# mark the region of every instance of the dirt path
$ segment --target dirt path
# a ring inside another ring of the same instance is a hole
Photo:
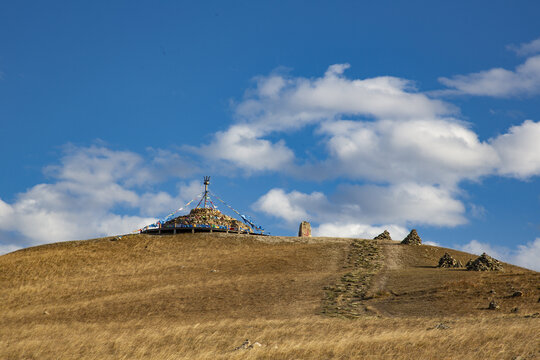
[[[387,284],[388,276],[390,271],[394,271],[403,268],[403,264],[401,260],[401,256],[403,251],[403,247],[397,242],[387,242],[381,244],[382,249],[384,258],[383,259],[383,264],[382,268],[379,273],[375,277],[368,295],[374,296],[373,295],[385,290],[386,282]]]

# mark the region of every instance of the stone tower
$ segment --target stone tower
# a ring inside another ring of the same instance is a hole
[[[304,221],[300,224],[298,236],[301,237],[311,237],[311,226],[309,222],[305,221]]]

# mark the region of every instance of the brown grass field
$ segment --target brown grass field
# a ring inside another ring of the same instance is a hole
[[[408,246],[393,242],[331,238],[297,238],[215,234],[184,234],[164,236],[132,235],[123,237],[58,243],[20,250],[0,257],[0,359],[540,359],[540,317],[534,314],[540,312],[540,273],[505,264],[503,272],[471,272],[460,269],[441,269],[434,267],[445,250],[463,262],[476,256],[457,251],[429,246]],[[262,344],[251,349],[234,350],[246,340]],[[487,310],[491,299],[501,305],[499,310]],[[515,291],[521,291],[524,296],[512,297]]]

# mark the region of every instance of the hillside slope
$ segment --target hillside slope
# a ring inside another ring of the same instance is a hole
[[[405,246],[395,242],[331,238],[308,239],[220,234],[183,234],[164,236],[136,235],[51,244],[22,250],[0,257],[0,329],[0,358],[223,358],[240,357],[269,358],[356,357],[366,353],[375,356],[425,357],[448,346],[461,347],[461,358],[489,351],[485,339],[497,344],[493,357],[540,356],[540,347],[534,335],[540,332],[539,318],[530,315],[540,311],[540,274],[506,264],[504,272],[483,273],[434,268],[439,258],[446,250],[464,263],[474,255],[430,246]],[[437,332],[427,328],[442,322],[452,324],[443,345]],[[263,345],[260,349],[232,351],[246,339],[253,337]],[[496,300],[501,308],[497,311],[486,310],[490,300]],[[512,297],[515,291],[522,291],[522,296]]]

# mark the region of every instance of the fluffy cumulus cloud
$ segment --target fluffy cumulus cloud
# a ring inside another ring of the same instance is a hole
[[[47,167],[46,172],[54,181],[37,185],[18,195],[13,203],[8,203],[0,199],[0,231],[9,231],[17,234],[29,244],[37,244],[57,241],[79,239],[129,232],[156,220],[149,215],[162,214],[170,209],[177,208],[182,201],[183,186],[180,186],[179,195],[173,196],[163,192],[156,193],[144,191],[144,187],[157,181],[162,172],[159,166],[161,160],[155,158],[147,161],[137,154],[124,151],[114,151],[102,146],[92,146],[85,148],[69,147],[58,165]],[[14,248],[15,244],[3,244],[3,250]],[[135,213],[132,215],[120,215],[126,212]],[[163,156],[168,154],[157,152]]]
[[[329,67],[322,77],[315,78],[293,77],[275,73],[257,78],[256,85],[235,108],[236,123],[216,134],[212,142],[196,150],[200,155],[219,161],[223,160],[249,172],[272,170],[290,176],[319,181],[344,178],[365,184],[360,186],[338,186],[330,196],[316,191],[310,194],[280,189],[271,189],[255,203],[255,209],[278,218],[290,225],[302,219],[316,220],[320,233],[334,234],[342,223],[357,224],[355,233],[368,234],[367,229],[383,224],[402,227],[412,224],[454,226],[466,223],[466,209],[461,200],[460,183],[464,180],[477,181],[486,176],[500,175],[524,179],[540,174],[536,137],[540,124],[529,120],[514,126],[506,133],[482,140],[465,121],[460,120],[455,106],[419,92],[409,80],[386,76],[363,79],[351,79],[344,76],[349,64],[337,64]],[[310,136],[323,155],[304,159],[301,152],[294,153],[279,136],[293,133],[299,136]],[[536,64],[532,57],[516,71],[528,79]],[[469,208],[480,209],[481,205],[469,204]],[[309,124],[313,132],[304,132]]]
[[[482,254],[484,252],[493,257],[502,260],[506,249],[499,247],[495,247],[488,243],[478,241],[474,239],[468,243],[459,247],[463,251],[478,255]]]
[[[510,45],[509,44],[508,49],[513,51],[517,54],[523,56],[532,55],[530,54],[540,53],[540,38],[539,38],[531,41],[531,42],[519,44],[520,45]]]
[[[339,221],[335,223],[323,223],[313,228],[312,231],[313,236],[339,237],[360,238],[369,239],[381,234],[384,230],[388,231],[393,239],[402,239],[406,236],[408,232],[404,227],[393,224],[389,224],[381,226],[373,226],[368,224],[356,223],[343,223]]]
[[[534,167],[539,162],[534,158],[526,160],[528,170],[513,170],[509,161],[519,151],[530,154],[534,144],[522,142],[523,132],[535,128],[539,125],[531,121],[513,127],[508,133],[492,139],[482,141],[466,122],[451,116],[457,112],[452,105],[430,97],[414,88],[409,80],[392,77],[380,77],[364,79],[350,79],[343,75],[349,64],[331,65],[322,77],[316,78],[293,77],[276,74],[257,78],[256,85],[235,108],[236,123],[225,130],[215,133],[212,142],[192,150],[204,157],[243,169],[249,173],[268,170],[319,180],[346,176],[351,180],[373,181],[381,183],[416,182],[427,184],[440,184],[451,188],[464,179],[475,180],[483,176],[498,174],[522,178],[537,175],[540,171]],[[297,136],[321,138],[316,143],[326,150],[328,156],[308,161],[290,149],[280,135],[296,132]],[[299,133],[306,125],[315,125],[315,133]],[[504,146],[511,142],[516,142],[517,147]]]
[[[313,227],[313,236],[327,236],[368,238],[376,236],[387,228],[395,238],[403,238],[407,231],[403,226],[392,224],[386,224],[374,226],[364,222],[370,220],[362,215],[363,205],[352,200],[344,204],[332,204],[333,199],[329,199],[320,192],[314,192],[310,194],[294,191],[288,193],[281,189],[277,188],[271,190],[259,198],[254,205],[254,209],[280,219],[292,227],[304,220],[315,221],[318,225]],[[393,219],[384,215],[379,212],[378,216],[374,216],[371,220],[391,220]],[[345,191],[333,198],[346,196]]]
[[[316,235],[371,237],[387,228],[395,238],[404,237],[407,227],[418,224],[453,227],[467,222],[460,185],[463,180],[480,181],[483,177],[496,175],[527,179],[540,174],[540,123],[528,120],[488,139],[481,139],[469,124],[461,120],[458,109],[449,103],[419,91],[410,80],[387,76],[360,79],[348,78],[345,74],[349,64],[334,64],[321,77],[309,78],[276,73],[255,78],[255,85],[234,108],[234,123],[213,135],[209,143],[185,149],[192,155],[204,158],[217,167],[239,170],[246,174],[275,172],[288,176],[318,181],[342,179],[350,184],[338,184],[329,193],[292,191],[276,188],[269,190],[255,202],[254,209],[276,218],[290,228],[302,220],[313,221]],[[69,148],[58,165],[47,167],[46,172],[54,181],[33,186],[10,203],[0,200],[0,232],[18,232],[32,243],[38,243],[127,232],[154,220],[151,216],[178,207],[198,185],[184,182],[176,194],[151,191],[152,186],[178,175],[171,172],[183,169],[186,178],[198,171],[184,156],[166,150],[150,149],[147,157],[127,151],[113,151],[100,145],[86,148]],[[440,79],[455,92],[478,95],[507,96],[540,92],[540,55],[530,57],[513,71],[499,69]],[[310,143],[318,155],[308,157],[294,140],[294,136],[302,137],[301,144]],[[536,242],[525,247],[522,253],[528,250],[535,251]],[[470,209],[481,209],[481,205],[469,204]],[[529,54],[535,44],[523,47]],[[128,208],[131,215],[121,215]]]
[[[329,67],[323,77],[311,79],[300,77],[296,78],[275,74],[264,77],[258,77],[256,88],[246,93],[246,98],[235,107],[236,123],[225,130],[215,134],[211,143],[193,150],[201,155],[219,161],[225,161],[247,171],[276,170],[291,169],[295,158],[293,151],[282,141],[273,142],[266,138],[272,134],[295,131],[307,125],[323,123],[347,115],[361,116],[367,118],[405,119],[420,118],[431,118],[453,113],[457,110],[448,103],[431,98],[417,91],[409,80],[388,76],[364,79],[348,79],[343,74],[349,64],[337,64]]]
[[[533,270],[540,271],[540,238],[536,238],[535,241],[528,243],[524,245],[518,245],[517,249],[513,251],[511,257],[510,262]]]
[[[500,174],[520,178],[526,178],[540,174],[540,122],[535,122],[528,120],[520,125],[511,127],[508,133],[499,136],[492,141],[492,145],[500,157],[500,162],[497,169]]]
[[[453,89],[450,93],[464,94],[484,96],[503,97],[508,97],[520,95],[534,95],[540,93],[540,55],[536,55],[528,58],[524,63],[516,67],[514,71],[501,68],[495,68],[465,75],[457,75],[450,78],[442,77],[438,80],[443,84]]]
[[[481,242],[477,240],[473,240],[466,244],[459,247],[461,250],[479,255],[485,252],[489,255],[497,259],[533,270],[540,271],[540,238],[537,238],[535,241],[520,245],[514,248],[510,248],[502,246],[494,246],[486,242]]]
[[[348,204],[344,207],[343,212],[351,211],[353,217],[365,219],[370,223],[426,224],[441,226],[453,226],[464,224],[466,220],[463,215],[466,207],[458,200],[454,199],[454,195],[450,190],[436,186],[428,185],[421,185],[414,183],[404,183],[388,186],[364,185],[348,185],[339,187],[337,192],[332,197],[333,202],[340,204]]]
[[[410,224],[426,224],[442,226],[455,226],[466,222],[463,213],[465,209],[463,204],[459,201],[454,199],[449,191],[433,186],[421,185],[408,183],[390,186],[377,186],[373,185],[355,186],[350,185],[340,186],[335,193],[328,197],[320,192],[315,192],[308,194],[296,191],[286,192],[282,189],[273,189],[258,199],[254,205],[255,209],[280,219],[291,225],[296,225],[299,221],[308,220],[318,225],[314,228],[314,233],[320,236],[349,236],[364,237],[381,232],[385,229],[391,230],[399,238],[406,233],[406,226]]]
[[[450,119],[416,119],[407,121],[382,120],[373,122],[351,121],[333,121],[321,125],[320,133],[328,137],[327,145],[331,156],[322,166],[340,169],[336,173],[354,178],[366,179],[385,182],[393,182],[413,181],[434,184],[454,184],[463,179],[475,179],[492,171],[498,164],[498,155],[491,145],[479,140],[476,134],[464,124]]]
[[[193,151],[216,161],[226,161],[249,171],[278,170],[291,165],[294,156],[292,151],[285,144],[282,140],[275,143],[260,138],[261,132],[256,128],[244,125],[235,125],[230,127],[227,131],[215,133],[215,140],[211,143]]]
[[[309,217],[307,209],[320,208],[327,206],[327,199],[321,192],[315,192],[311,194],[307,194],[296,191],[294,191],[287,193],[282,189],[276,189],[271,190],[256,201],[254,208],[267,214],[278,217],[287,222],[294,223],[301,221]]]
[[[349,68],[349,64],[336,64],[329,67],[323,77],[311,79],[287,77],[283,75],[272,75],[258,78],[256,89],[248,93],[247,97],[236,107],[236,115],[239,121],[248,123],[266,132],[287,130],[297,128],[345,114],[382,118],[423,118],[451,113],[456,110],[449,104],[426,96],[415,89],[412,82],[405,79],[387,76],[364,79],[348,79],[343,75],[345,70]]]

